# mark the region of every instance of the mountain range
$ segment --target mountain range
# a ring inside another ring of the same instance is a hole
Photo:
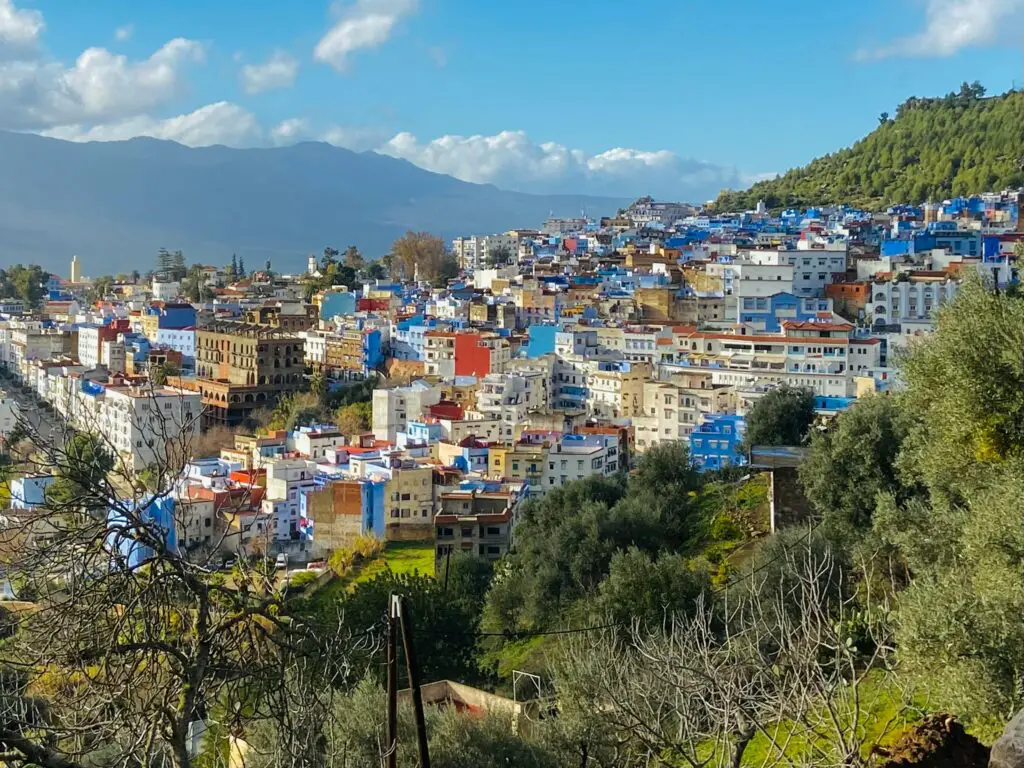
[[[386,254],[393,240],[407,230],[425,230],[446,238],[503,231],[515,227],[537,227],[550,215],[563,216],[612,214],[628,200],[570,195],[546,196],[510,192],[427,171],[406,161],[370,152],[358,153],[323,143],[308,142],[281,148],[234,149],[221,146],[190,148],[174,142],[143,138],[117,142],[76,143],[29,134],[0,132],[0,264],[38,263],[63,275],[73,253],[78,255],[87,276],[152,268],[158,249],[182,250],[190,262],[224,264],[236,253],[252,268],[271,260],[278,271],[303,269],[306,256],[329,245],[340,248],[354,243],[370,258]]]

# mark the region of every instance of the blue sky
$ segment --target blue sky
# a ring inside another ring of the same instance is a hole
[[[356,0],[348,2],[245,0],[146,2],[123,0],[0,0],[0,128],[34,131],[72,140],[111,140],[146,134],[196,145],[272,146],[310,139],[400,156],[429,169],[521,191],[654,195],[697,200],[844,146],[872,129],[879,114],[911,95],[936,95],[978,78],[994,93],[1024,80],[1020,40],[1005,35],[1024,28],[1024,0],[863,0],[855,6],[833,2],[787,8],[760,0],[651,0],[640,6],[605,0],[486,2],[478,0]]]

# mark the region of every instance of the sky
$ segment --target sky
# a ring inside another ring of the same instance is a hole
[[[178,0],[153,3],[121,0],[0,0],[0,129],[29,131],[70,140],[116,140],[145,135],[193,145],[280,146],[308,140],[385,153],[458,178],[523,192],[604,194],[698,201],[789,169],[857,140],[908,96],[938,96],[978,79],[994,94],[1024,83],[1024,0],[862,0],[857,3],[780,4],[754,0],[655,0],[638,5],[609,0],[520,0],[513,4],[466,0]]]

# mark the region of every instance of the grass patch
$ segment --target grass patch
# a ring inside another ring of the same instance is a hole
[[[910,724],[918,721],[926,708],[922,702],[907,702],[901,690],[896,686],[891,678],[879,671],[868,675],[859,685],[859,716],[855,722],[849,713],[840,713],[843,726],[847,729],[856,727],[866,748],[891,745]],[[786,753],[791,758],[812,754],[813,737],[806,730],[804,724],[782,722],[779,727],[778,741],[785,742],[787,735],[791,736]],[[782,761],[765,736],[758,733],[745,750],[742,762],[743,766],[760,766],[777,764]],[[824,720],[827,716],[823,710],[821,715],[823,730],[828,727]]]
[[[417,572],[423,575],[435,576],[435,550],[433,542],[393,542],[387,544],[383,553],[360,568],[352,583],[356,584],[368,581],[388,569],[397,574],[409,574]]]
[[[357,584],[369,581],[389,568],[396,574],[407,574],[416,572],[429,576],[434,577],[435,553],[433,542],[388,542],[382,552],[371,558],[354,565],[342,576],[337,576],[315,591],[309,598],[309,604],[314,611],[321,611],[338,600]]]

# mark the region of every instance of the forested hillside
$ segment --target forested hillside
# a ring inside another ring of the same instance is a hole
[[[745,191],[723,193],[715,204],[719,211],[749,210],[762,198],[771,209],[826,204],[850,203],[864,207],[878,207],[900,202],[916,203],[1024,185],[1024,91],[1014,91],[988,99],[981,84],[962,84],[960,91],[941,98],[910,98],[897,108],[894,118],[883,112],[877,129],[851,147],[817,159],[774,180],[760,182]]]

